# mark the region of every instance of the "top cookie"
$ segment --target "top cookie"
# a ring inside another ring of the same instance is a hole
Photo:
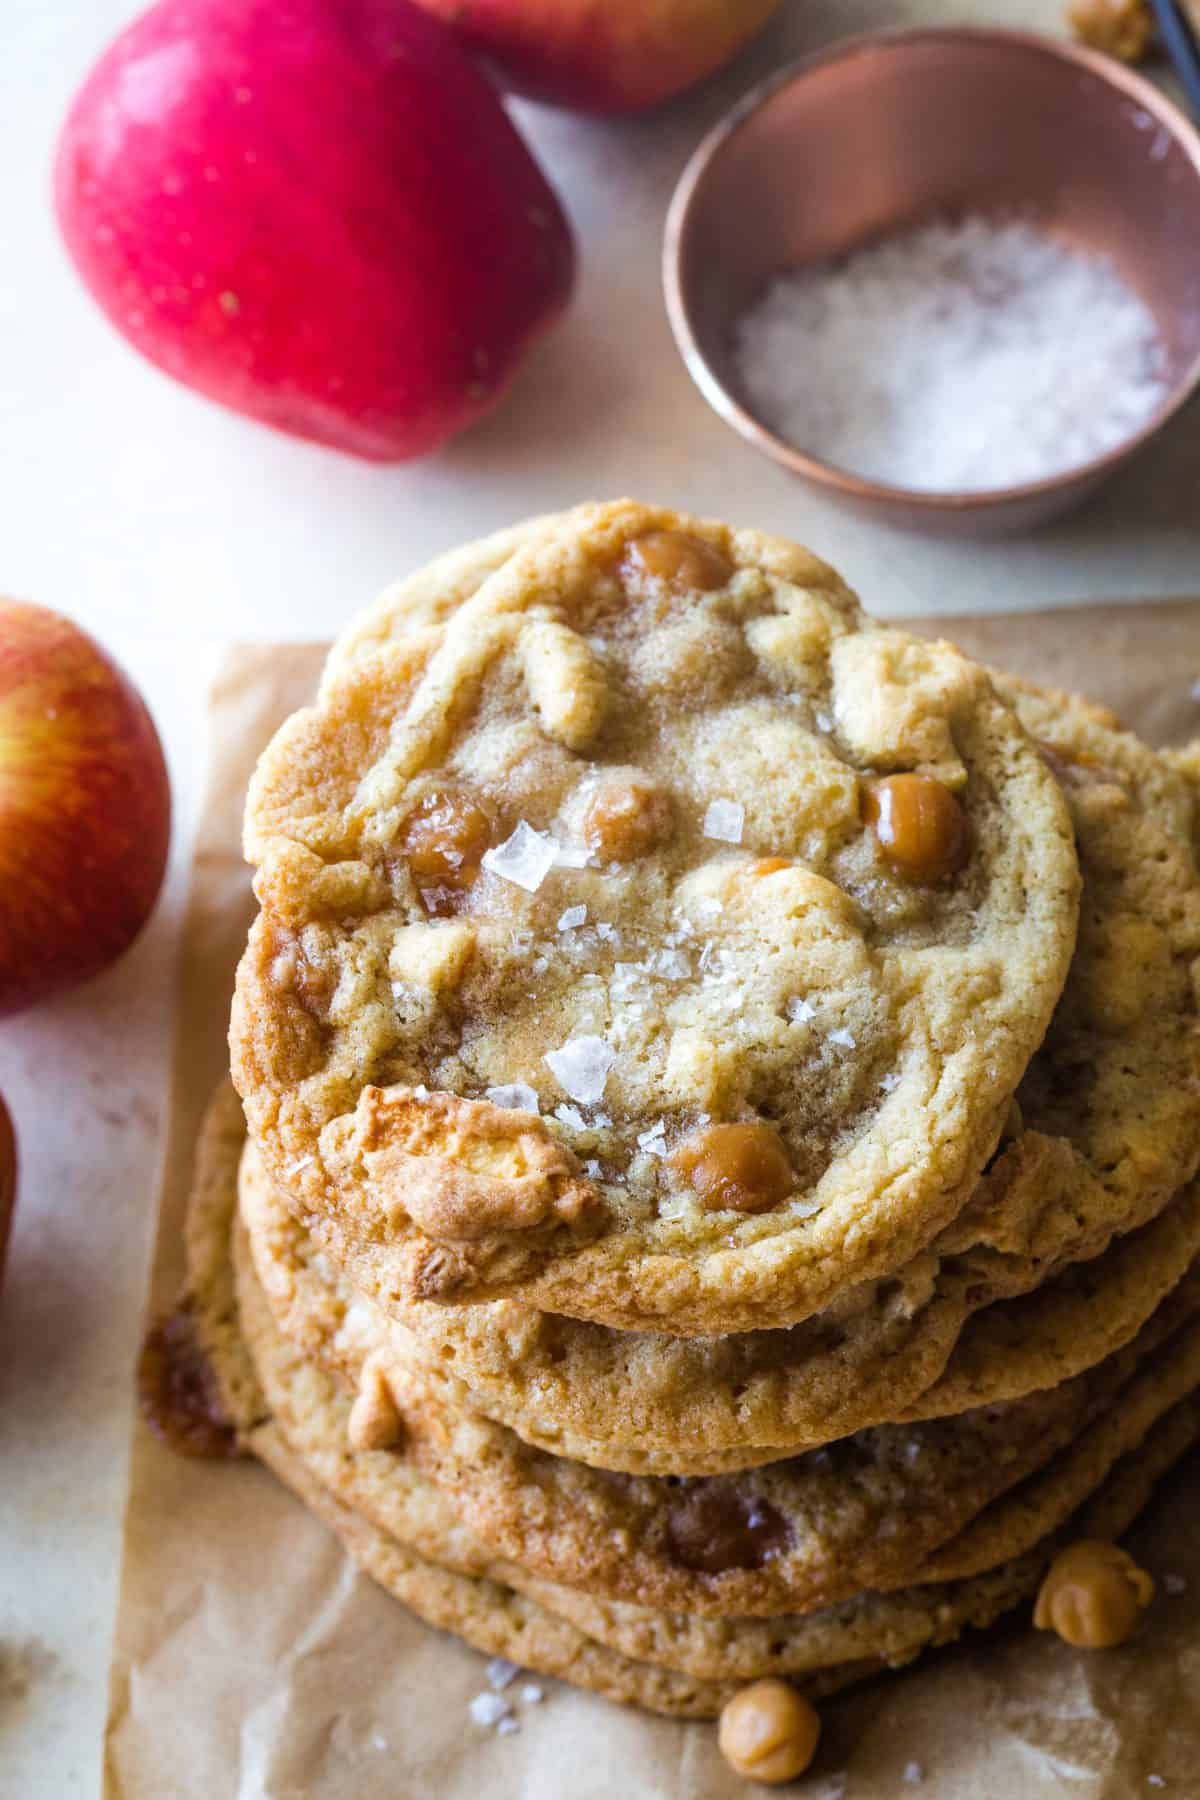
[[[1054,778],[984,673],[954,651],[872,623],[832,570],[793,544],[628,503],[582,508],[529,529],[457,609],[395,637],[354,626],[354,654],[334,654],[317,708],[295,715],[263,755],[248,800],[246,839],[261,907],[239,974],[232,1029],[233,1072],[269,1171],[305,1216],[331,1215],[363,1241],[386,1249],[398,1294],[458,1303],[504,1294],[575,1316],[690,1335],[790,1324],[910,1257],[964,1205],[1061,989],[1074,941],[1079,877],[1068,814]]]

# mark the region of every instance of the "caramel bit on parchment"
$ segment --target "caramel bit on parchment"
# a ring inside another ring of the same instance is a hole
[[[185,1456],[224,1459],[240,1455],[235,1429],[224,1413],[213,1368],[200,1342],[190,1305],[186,1300],[148,1330],[140,1354],[137,1379],[140,1407],[150,1428],[172,1448]]]
[[[733,1772],[757,1784],[776,1785],[792,1782],[810,1766],[820,1737],[820,1719],[809,1701],[788,1683],[770,1677],[742,1689],[727,1702],[719,1718],[718,1741],[723,1756]]]

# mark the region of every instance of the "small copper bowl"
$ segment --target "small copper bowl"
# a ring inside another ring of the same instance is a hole
[[[970,533],[1027,528],[1078,501],[1154,436],[1200,386],[1200,136],[1175,105],[1139,76],[1094,52],[1023,32],[957,28],[878,33],[851,39],[778,74],[753,92],[699,146],[676,188],[665,229],[664,280],[672,328],[689,371],[711,406],[750,442],[780,464],[877,519],[909,527]],[[1147,424],[1106,454],[1051,477],[1016,487],[972,492],[926,492],[888,486],[822,462],[764,427],[739,400],[731,353],[733,323],[775,274],[839,256],[866,241],[928,219],[976,211],[1030,214],[1059,238],[1108,257],[1154,312],[1167,352],[1171,394]]]

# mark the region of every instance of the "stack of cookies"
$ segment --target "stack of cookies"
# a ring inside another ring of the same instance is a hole
[[[789,542],[623,502],[545,518],[442,559],[388,594],[334,646],[315,705],[287,722],[260,760],[248,800],[245,843],[260,908],[239,971],[231,1034],[233,1083],[208,1119],[189,1230],[190,1310],[238,1444],[265,1460],[399,1599],[488,1652],[666,1714],[713,1715],[743,1683],[775,1675],[816,1696],[913,1657],[1030,1600],[1064,1545],[1118,1536],[1200,1430],[1200,899],[1191,780],[1086,702],[1020,685],[867,617],[833,570]]]

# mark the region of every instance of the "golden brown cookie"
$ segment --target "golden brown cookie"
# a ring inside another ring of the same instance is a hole
[[[346,1455],[348,1405],[334,1382],[277,1332],[246,1255],[240,1255],[236,1288],[228,1241],[235,1194],[228,1133],[217,1130],[204,1139],[189,1228],[190,1305],[208,1330],[215,1371],[246,1444],[337,1532],[352,1555],[390,1591],[431,1624],[456,1631],[475,1647],[624,1701],[683,1716],[714,1715],[738,1682],[785,1673],[814,1697],[911,1657],[995,1617],[1033,1594],[1063,1537],[1049,1540],[1021,1559],[969,1581],[859,1599],[826,1612],[793,1619],[708,1621],[587,1597],[498,1562],[464,1533],[436,1489],[407,1465],[381,1452]],[[1067,1528],[1073,1536],[1114,1537],[1127,1527],[1160,1478],[1200,1434],[1200,1409],[1192,1399],[1166,1415],[1136,1452],[1122,1459],[1097,1495]]]
[[[340,1376],[351,1393],[366,1371],[385,1381],[402,1424],[396,1459],[436,1482],[471,1533],[504,1557],[571,1588],[677,1611],[716,1616],[802,1612],[828,1606],[863,1589],[892,1589],[921,1579],[946,1556],[967,1560],[971,1574],[1022,1552],[1043,1533],[1046,1507],[1072,1512],[1113,1462],[1200,1377],[1200,1328],[1187,1325],[1200,1306],[1200,1273],[1182,1282],[1130,1346],[1089,1373],[1021,1401],[923,1425],[883,1426],[802,1457],[724,1477],[690,1481],[615,1475],[532,1449],[502,1425],[445,1407],[414,1368],[379,1348],[351,1295],[338,1285],[298,1226],[260,1234],[251,1208],[248,1235],[257,1277],[282,1327],[295,1336],[306,1358]],[[1159,1375],[1156,1352],[1172,1365],[1169,1377]]]
[[[510,1301],[457,1311],[396,1298],[387,1255],[325,1221],[322,1228],[332,1259],[396,1317],[396,1331],[455,1393],[448,1398],[498,1418],[541,1446],[628,1471],[714,1472],[848,1433],[885,1417],[922,1417],[1019,1394],[1077,1372],[1128,1336],[1197,1252],[1196,1195],[1184,1194],[1159,1227],[1146,1229],[1092,1276],[1084,1269],[1051,1298],[1070,1309],[1070,1326],[1057,1331],[1049,1300],[1008,1315],[988,1303],[1031,1288],[1153,1218],[1190,1174],[1200,1153],[1200,1046],[1195,1017],[1196,944],[1200,939],[1200,890],[1189,846],[1194,797],[1179,773],[1088,703],[1013,685],[1007,692],[1056,769],[1071,807],[1085,873],[1083,921],[1075,958],[1046,1040],[1026,1072],[1005,1137],[972,1202],[929,1249],[885,1280],[861,1286],[790,1332],[671,1342],[539,1314]],[[981,1307],[985,1321],[946,1382],[947,1365],[966,1320]],[[1111,1309],[1090,1305],[1087,1291],[1110,1279]],[[1006,1316],[1029,1338],[1019,1355]],[[1008,1344],[1004,1357],[985,1352],[996,1335]]]
[[[501,1293],[613,1323],[700,1332],[796,1320],[908,1257],[961,1207],[1061,985],[1071,944],[1077,875],[1059,792],[982,673],[950,649],[869,624],[833,573],[795,546],[626,504],[585,509],[533,531],[444,625],[357,649],[262,758],[247,813],[247,844],[263,909],[241,968],[233,1031],[235,1075],[272,1171],[307,1211],[335,1217],[385,1257],[403,1294],[453,1303]],[[900,840],[872,801],[901,773],[948,797]],[[501,1125],[497,1092],[521,1120]]]

